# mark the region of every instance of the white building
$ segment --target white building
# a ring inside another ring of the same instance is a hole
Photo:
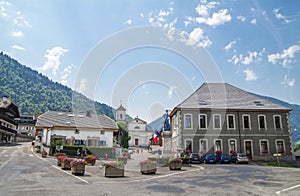
[[[37,134],[40,138],[42,144],[46,146],[50,146],[50,142],[54,140],[63,140],[61,142],[75,145],[98,146],[104,146],[113,147],[113,133],[118,131],[118,128],[115,122],[110,118],[104,115],[99,115],[87,113],[88,114],[78,113],[60,112],[48,111],[38,117],[36,125]]]
[[[149,129],[148,125],[147,127],[147,122],[137,117],[128,122],[128,133],[131,138],[129,141],[128,145],[131,146],[139,146],[144,147],[148,146],[150,141],[148,141],[152,138],[153,132],[153,131]]]

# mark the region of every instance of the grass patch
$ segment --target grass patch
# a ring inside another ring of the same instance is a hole
[[[265,166],[278,167],[295,167],[291,165],[286,163],[279,163],[279,164],[276,162],[272,162],[268,163],[264,163],[261,165]]]

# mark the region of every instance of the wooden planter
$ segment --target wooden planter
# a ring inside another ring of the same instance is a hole
[[[117,160],[119,162],[123,162],[124,165],[128,164],[127,163],[127,158],[125,157],[118,157]]]
[[[42,158],[46,158],[47,156],[47,154],[42,154]]]
[[[71,161],[67,159],[66,160],[62,160],[61,163],[61,169],[66,170],[70,170],[71,168],[70,163]]]
[[[72,165],[71,169],[72,173],[72,174],[79,175],[84,175],[85,171],[85,164],[82,164],[80,163],[76,165]]]
[[[61,166],[61,160],[59,159],[57,159],[57,166]]]
[[[182,166],[182,163],[170,162],[169,165],[169,169],[172,170],[181,170]]]
[[[156,165],[156,163],[144,163],[140,164],[140,170],[142,174],[155,174],[157,170]]]
[[[116,166],[118,167],[112,166],[105,166],[105,177],[124,177],[124,165],[122,166]]]

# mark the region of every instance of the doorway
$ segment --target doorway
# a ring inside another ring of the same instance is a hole
[[[245,151],[247,152],[245,152],[248,158],[251,159],[252,159],[252,141],[245,141]]]

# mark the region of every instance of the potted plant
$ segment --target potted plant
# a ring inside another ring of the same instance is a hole
[[[122,162],[123,162],[124,165],[128,164],[127,163],[127,157],[123,155],[123,156],[118,157],[117,160],[117,161]]]
[[[170,171],[171,170],[181,170],[182,166],[182,161],[183,163],[182,159],[178,158],[173,158],[171,159],[170,159],[168,163]]]
[[[68,158],[64,156],[62,156],[61,159],[61,169],[66,170],[70,170],[71,169],[71,165],[70,164],[73,159],[74,158]]]
[[[97,158],[95,157],[97,156],[92,155],[88,155],[84,158],[87,163],[93,165],[95,164]]]
[[[235,150],[230,150],[230,154],[234,154],[233,155],[237,153],[237,151]]]
[[[123,162],[113,161],[114,162],[109,162],[104,165],[105,169],[105,177],[123,177],[124,175],[124,164]]]
[[[45,151],[43,151],[41,152],[42,158],[46,158],[48,153]]]
[[[146,160],[145,160],[139,163],[140,167],[140,170],[142,174],[155,174],[157,170],[157,163],[158,162],[154,161],[148,159]]]
[[[59,156],[55,157],[57,158],[57,166],[61,166],[61,164],[62,160],[66,158],[66,156],[64,155]]]
[[[70,162],[70,166],[71,168],[72,174],[79,175],[84,175],[85,171],[85,165],[87,165],[87,161],[83,159],[74,159]]]
[[[278,153],[285,153],[285,150],[278,150]]]
[[[263,150],[261,151],[263,154],[267,154],[268,152],[268,150]]]

